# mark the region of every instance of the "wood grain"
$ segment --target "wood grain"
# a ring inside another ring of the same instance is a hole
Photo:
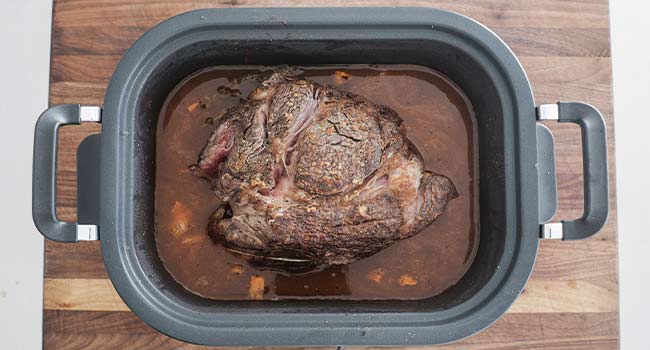
[[[599,108],[605,116],[609,135],[610,187],[612,191],[609,221],[598,235],[588,240],[576,242],[541,241],[535,271],[522,295],[505,316],[483,332],[457,343],[446,345],[443,349],[618,349],[618,292],[613,123],[608,7],[607,0],[547,0],[531,1],[469,0],[465,1],[439,0],[297,0],[225,0],[219,1],[133,0],[55,0],[53,10],[50,104],[75,103],[101,106],[107,84],[120,57],[139,36],[152,26],[181,12],[205,7],[326,6],[426,6],[456,11],[480,21],[501,36],[519,58],[531,82],[537,103],[576,100],[589,102]],[[72,245],[45,241],[44,321],[44,349],[208,349],[183,343],[154,331],[132,314],[119,298],[108,279],[97,242],[86,242]],[[583,209],[581,144],[579,129],[572,125],[549,124],[556,138],[559,208],[557,219],[580,217]],[[84,125],[79,127],[65,127],[60,131],[57,213],[64,220],[73,221],[76,217],[76,146],[87,134],[100,132],[100,126]]]
[[[608,32],[608,28],[564,28],[524,27],[512,27],[492,26],[491,29],[504,39],[512,49],[521,55],[530,56],[555,57],[610,57]],[[82,26],[78,27],[56,28],[52,35],[57,40],[52,43],[52,54],[57,56],[70,55],[112,55],[121,56],[128,47],[150,27],[146,26],[139,27],[127,26],[114,26],[108,27]]]
[[[513,306],[509,309],[508,313],[555,313],[559,312],[574,313],[617,312],[618,308],[617,288],[612,289],[582,280],[556,281],[548,281],[533,279],[528,284]],[[101,311],[129,311],[128,306],[124,304],[108,279],[72,278],[45,278],[43,287],[48,291],[44,298],[44,310],[78,310]]]
[[[500,319],[488,329],[474,336],[456,343],[433,348],[453,349],[498,350],[545,349],[563,350],[568,349],[618,349],[618,335],[616,331],[618,316],[617,312],[605,313],[571,314],[555,313],[538,314],[534,313],[508,314]],[[112,349],[119,348],[123,350],[140,349],[208,349],[208,348],[181,343],[158,333],[129,312],[74,311],[46,310],[44,316],[45,344],[47,348],[64,349]],[[297,349],[284,347],[228,347],[228,349]],[[345,349],[386,349],[386,347],[345,347]],[[400,349],[422,350],[424,347],[404,347]],[[317,349],[333,350],[337,347],[318,347]],[[211,347],[209,349],[227,349]]]
[[[95,26],[100,22],[106,26],[149,27],[177,14],[199,8],[222,7],[341,7],[384,6],[434,7],[466,14],[489,26],[566,28],[609,28],[608,5],[606,1],[589,1],[539,0],[532,3],[526,0],[514,0],[510,1],[488,0],[445,1],[433,0],[254,0],[197,1],[151,0],[135,2],[128,0],[71,0],[59,2],[55,8],[54,19],[57,27],[63,28],[85,26]]]

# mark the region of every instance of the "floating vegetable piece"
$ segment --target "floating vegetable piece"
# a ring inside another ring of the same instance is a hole
[[[378,268],[371,271],[367,274],[368,279],[376,283],[380,283],[382,280],[384,275],[384,271],[380,268]]]
[[[349,78],[351,76],[347,73],[343,71],[337,71],[339,70],[335,71],[335,83],[337,84],[341,84],[345,83]]]
[[[234,264],[233,266],[232,264],[230,271],[232,274],[241,275],[244,269],[243,266],[238,264]]]
[[[191,104],[187,107],[187,111],[189,112],[193,112],[199,107],[200,101],[198,101]]]
[[[250,277],[249,287],[248,298],[251,300],[260,300],[263,298],[265,282],[263,277],[255,275]]]
[[[190,227],[191,215],[191,210],[181,203],[177,201],[175,201],[171,209],[171,214],[172,220],[171,231],[172,235],[176,238],[180,238],[183,234],[187,233]]]
[[[400,286],[414,286],[418,284],[418,281],[413,277],[407,274],[405,274],[401,276],[400,277],[398,281],[398,282]]]

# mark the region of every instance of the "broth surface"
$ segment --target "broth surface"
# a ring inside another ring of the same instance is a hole
[[[394,109],[405,122],[408,137],[424,157],[425,169],[448,176],[455,185],[460,195],[449,203],[442,216],[411,238],[400,241],[372,256],[345,266],[335,266],[312,272],[299,274],[257,269],[244,259],[210,240],[207,234],[207,220],[219,203],[208,182],[191,174],[188,167],[197,161],[198,155],[214,128],[206,120],[239,103],[258,85],[259,67],[245,66],[220,66],[200,71],[183,80],[169,95],[161,111],[156,132],[156,243],[161,260],[174,279],[191,292],[207,298],[223,300],[269,299],[419,299],[434,296],[455,284],[470,267],[478,248],[479,230],[477,132],[472,108],[468,100],[456,86],[440,74],[425,67],[409,65],[343,65],[333,66],[300,67],[302,78],[351,92]]]

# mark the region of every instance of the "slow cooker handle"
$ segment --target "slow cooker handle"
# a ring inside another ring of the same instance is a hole
[[[556,104],[539,105],[537,112],[539,120],[556,120],[560,122],[568,122],[577,124],[581,127],[583,160],[584,186],[584,212],[582,218],[554,223],[543,224],[541,230],[541,238],[559,238],[566,240],[583,239],[589,237],[599,231],[607,220],[609,205],[609,189],[606,129],[604,120],[600,112],[594,107],[588,104],[579,102],[560,102]]]
[[[37,121],[35,129],[33,157],[32,206],[32,215],[35,225],[42,235],[49,239],[61,242],[77,242],[81,240],[98,240],[98,229],[96,225],[87,225],[70,222],[59,221],[56,214],[56,180],[58,131],[61,126],[68,125],[76,125],[86,121],[101,122],[101,107],[81,106],[77,104],[66,104],[52,107],[43,112]]]

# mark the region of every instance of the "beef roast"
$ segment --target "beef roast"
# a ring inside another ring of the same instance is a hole
[[[275,261],[300,261],[312,264],[346,264],[376,253],[397,240],[412,236],[441,215],[448,202],[458,196],[455,187],[447,177],[424,170],[422,158],[406,137],[402,121],[394,111],[353,94],[293,77],[288,72],[276,72],[267,79],[240,104],[215,119],[216,128],[200,155],[194,171],[211,181],[213,190],[224,204],[212,214],[208,230],[211,237],[240,253]]]

